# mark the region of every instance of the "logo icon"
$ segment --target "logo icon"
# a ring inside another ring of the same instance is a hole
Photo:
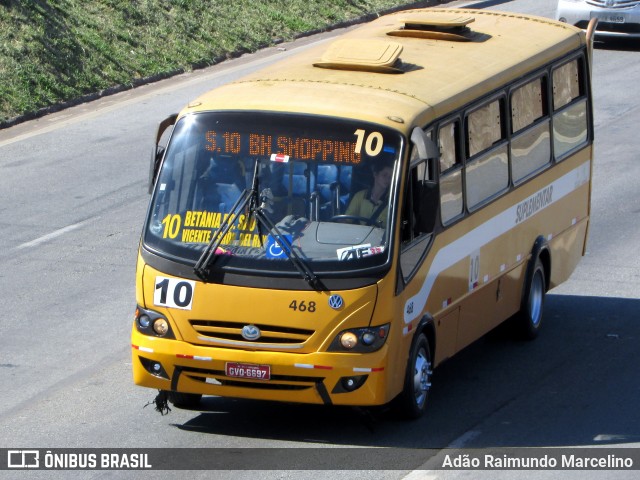
[[[335,294],[330,296],[328,302],[330,307],[336,310],[337,310],[343,307],[344,303],[343,298],[339,295]]]
[[[10,468],[39,468],[39,450],[8,450],[7,467]]]
[[[261,331],[260,330],[257,326],[253,325],[247,325],[242,328],[242,330],[241,334],[244,339],[252,341],[259,339],[261,335]]]

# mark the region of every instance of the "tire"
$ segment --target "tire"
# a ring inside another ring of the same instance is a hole
[[[168,392],[169,396],[169,400],[174,406],[178,408],[189,409],[197,408],[203,395],[199,394],[184,393],[171,391]]]
[[[395,409],[402,418],[409,419],[416,419],[422,416],[426,410],[428,399],[429,390],[431,386],[432,364],[430,349],[426,336],[421,333],[415,339],[412,345],[405,374],[405,379],[403,391],[395,400]]]
[[[525,282],[521,309],[515,317],[517,333],[521,338],[528,340],[532,340],[537,337],[541,326],[546,289],[545,271],[542,263],[538,257],[531,272]]]

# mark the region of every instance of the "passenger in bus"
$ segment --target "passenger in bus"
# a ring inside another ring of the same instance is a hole
[[[369,224],[382,227],[386,226],[386,220],[388,208],[388,203],[389,189],[393,172],[392,164],[389,160],[381,159],[373,162],[372,167],[373,179],[371,187],[357,192],[351,200],[345,212],[346,216],[358,217],[353,219],[357,222],[359,217],[361,223],[367,220]]]

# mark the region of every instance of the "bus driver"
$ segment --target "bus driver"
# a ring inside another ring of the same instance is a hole
[[[369,219],[370,223],[376,226],[385,227],[388,208],[388,202],[389,188],[393,172],[391,163],[387,161],[382,161],[378,160],[372,164],[373,182],[370,188],[361,190],[356,193],[351,200],[345,212],[346,216],[360,217],[363,220]]]

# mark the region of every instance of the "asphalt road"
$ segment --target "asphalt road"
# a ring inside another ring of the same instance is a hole
[[[593,181],[592,220],[588,253],[570,280],[547,296],[543,333],[535,342],[516,342],[498,330],[475,343],[435,371],[429,414],[417,422],[401,422],[382,411],[370,416],[354,409],[274,404],[208,397],[199,411],[177,410],[163,417],[145,405],[153,399],[155,392],[132,385],[129,335],[135,302],[134,291],[136,249],[148,199],[146,192],[149,156],[156,123],[199,94],[328,35],[324,34],[103,99],[0,131],[0,296],[5,314],[0,322],[0,448],[317,447],[365,447],[442,448],[640,446],[640,294],[640,222],[640,164],[637,160],[640,101],[636,79],[640,77],[640,42],[607,42],[595,50],[596,161]],[[503,472],[367,470],[367,457],[362,456],[363,472],[217,471],[214,478],[365,478],[369,479],[548,478],[636,478],[636,472]],[[18,478],[140,478],[140,472],[93,471],[89,472],[28,472]],[[493,2],[493,8],[552,16],[556,5],[553,0]],[[213,478],[209,472],[153,472],[146,474],[150,478]],[[328,467],[340,471],[340,463],[327,456]]]

